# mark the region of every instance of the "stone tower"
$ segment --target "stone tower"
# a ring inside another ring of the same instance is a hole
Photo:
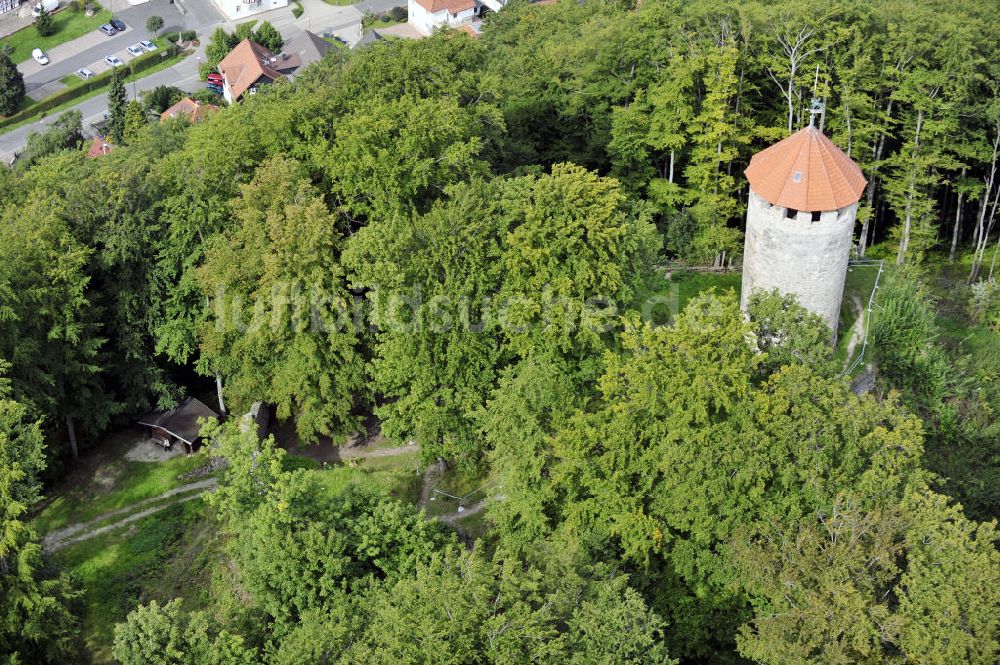
[[[796,296],[799,303],[822,317],[831,328],[835,340],[849,256],[851,251],[857,204],[867,183],[859,167],[818,129],[811,125],[753,156],[745,173],[750,185],[746,229],[741,302],[744,311],[752,291],[773,289]]]

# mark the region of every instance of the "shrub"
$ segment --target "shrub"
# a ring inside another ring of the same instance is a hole
[[[39,16],[35,19],[34,24],[36,28],[37,32],[40,37],[46,37],[55,33],[56,27],[48,11],[42,10]]]
[[[162,36],[164,36],[166,40],[173,44],[175,44],[179,41],[180,37],[180,33],[175,31],[173,32],[166,33]]]
[[[975,322],[1000,333],[1000,287],[994,278],[971,285],[970,295],[967,305],[968,314]]]
[[[408,16],[407,8],[404,6],[396,6],[391,9],[389,13],[391,19],[398,22],[402,22],[407,20]]]
[[[146,29],[150,34],[155,36],[164,26],[164,21],[162,17],[155,15],[151,15],[146,22]]]
[[[296,2],[292,10],[292,13],[295,18],[301,17],[304,12],[304,8],[300,3]]]
[[[197,33],[193,30],[186,30],[180,33],[180,37],[181,41],[188,42],[192,41],[197,38]]]

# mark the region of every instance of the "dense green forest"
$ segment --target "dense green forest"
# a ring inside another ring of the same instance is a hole
[[[43,551],[33,518],[39,501],[112,431],[193,391],[215,393],[232,415],[264,400],[304,443],[345,436],[375,416],[387,438],[419,443],[420,458],[496,484],[485,536],[472,545],[388,491],[337,470],[297,467],[271,437],[262,442],[234,418],[211,433],[228,465],[208,503],[233,580],[225,604],[210,604],[193,584],[179,600],[123,603],[111,650],[120,663],[232,664],[419,663],[996,663],[1000,657],[1000,558],[995,520],[1000,510],[1000,290],[993,279],[1000,239],[1000,15],[995,2],[734,0],[528,3],[516,0],[488,21],[480,39],[448,31],[420,41],[388,40],[346,55],[336,49],[292,83],[279,83],[197,124],[132,120],[118,149],[96,160],[73,146],[75,132],[35,138],[23,160],[0,174],[0,663],[84,663],[90,659],[80,631],[83,584]],[[821,320],[778,294],[760,294],[745,318],[733,291],[707,289],[673,308],[661,293],[664,266],[726,266],[740,259],[750,156],[808,123],[811,99],[824,100],[823,131],[860,165],[868,181],[858,213],[856,256],[886,260],[869,334],[874,390],[857,396]]]

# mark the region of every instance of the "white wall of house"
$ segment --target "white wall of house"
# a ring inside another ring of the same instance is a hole
[[[495,12],[498,12],[507,4],[508,0],[476,0],[477,5],[486,7],[490,9]]]
[[[213,4],[230,20],[237,20],[258,14],[285,7],[289,4],[289,0],[250,0],[249,2],[242,0],[213,0]]]
[[[422,32],[429,35],[442,26],[456,26],[471,21],[475,13],[475,8],[473,7],[453,15],[446,9],[432,13],[426,10],[414,0],[408,0],[408,22]]]

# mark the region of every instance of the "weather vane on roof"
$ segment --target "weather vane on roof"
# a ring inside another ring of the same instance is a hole
[[[822,118],[825,108],[824,102],[821,99],[813,97],[812,99],[809,111],[810,115],[810,127],[816,127],[816,116],[821,116],[820,126],[822,127]]]

